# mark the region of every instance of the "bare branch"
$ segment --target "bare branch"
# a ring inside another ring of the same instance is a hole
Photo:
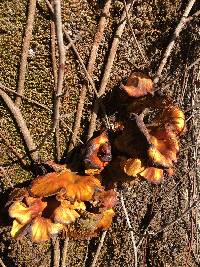
[[[113,64],[118,47],[120,40],[126,24],[126,10],[124,10],[120,20],[121,22],[116,31],[115,35],[110,51],[107,63],[105,69],[103,77],[101,83],[100,88],[98,92],[98,97],[101,97],[105,92],[106,87],[109,79]],[[87,138],[89,139],[92,137],[95,130],[96,125],[96,121],[99,109],[99,103],[97,99],[96,99],[94,104],[88,132],[88,134]],[[132,0],[131,1],[129,0],[126,6],[127,11],[129,11],[130,8],[132,3]]]
[[[50,109],[46,106],[34,100],[30,99],[29,98],[19,94],[13,90],[7,87],[0,83],[0,87],[3,91],[12,93],[13,94],[20,97],[22,99],[26,100],[26,101],[35,105],[48,111],[49,112],[51,112],[51,109]]]
[[[0,131],[0,139],[2,139],[3,143],[7,146],[16,157],[19,161],[22,166],[25,166],[26,164],[23,158],[14,148],[7,139],[8,138],[4,137],[4,136]]]
[[[132,230],[131,230],[132,228],[128,214],[124,201],[123,194],[121,190],[121,194],[120,198],[123,210],[125,214],[126,220],[130,231],[132,243],[133,244],[134,256],[134,266],[137,267],[137,250],[135,238]]]
[[[64,78],[65,62],[65,48],[63,38],[62,24],[61,13],[61,7],[60,0],[54,0],[54,10],[55,22],[57,39],[58,43],[59,57],[59,63],[58,78],[56,94],[55,99],[54,112],[54,116],[53,131],[54,131],[59,123],[59,118],[60,116],[59,112],[60,106],[60,95],[62,94],[63,82]]]
[[[131,24],[127,8],[126,3],[126,2],[127,1],[123,0],[124,6],[126,12],[126,16],[127,22],[129,27],[135,43],[137,47],[139,52],[140,52],[141,57],[145,63],[145,64],[149,65],[149,63],[146,58],[147,58],[142,49],[140,44],[137,39],[134,31]]]
[[[53,267],[59,267],[60,265],[60,251],[59,238],[57,237],[56,236],[54,240],[53,238],[53,244],[54,254],[54,258]]]
[[[1,258],[0,259],[0,264],[2,267],[6,267],[6,266],[3,262]]]
[[[31,41],[33,27],[36,9],[36,4],[37,0],[29,0],[28,13],[28,17],[26,25],[24,37],[23,41],[22,54],[20,65],[19,75],[18,86],[17,91],[19,95],[16,98],[15,104],[19,107],[21,103],[21,99],[20,95],[23,95],[24,91],[25,78],[27,62],[28,55],[30,44],[30,39]]]
[[[103,9],[101,19],[100,19],[97,32],[95,36],[93,46],[91,52],[87,69],[88,74],[92,77],[94,69],[98,49],[103,37],[104,32],[107,22],[107,17],[108,17],[111,4],[111,0],[107,0]],[[72,150],[76,142],[78,133],[79,133],[80,126],[82,115],[85,100],[87,91],[87,85],[83,85],[83,86],[80,93],[76,116],[74,125],[72,138],[70,143],[68,151]]]
[[[0,89],[0,95],[14,117],[21,133],[25,142],[31,157],[33,161],[38,161],[38,152],[36,151],[36,147],[31,136],[24,119],[19,108],[15,105],[11,99],[4,91]]]
[[[55,95],[56,95],[58,80],[57,68],[56,57],[56,39],[55,22],[53,21],[51,21],[51,57],[52,65],[54,80],[54,91]],[[59,163],[59,161],[61,157],[59,137],[60,137],[59,122],[59,120],[57,126],[56,124],[55,133],[55,143],[56,159]],[[52,0],[51,2],[52,4],[54,0]],[[57,95],[57,97],[61,97],[59,96]],[[55,108],[56,104],[54,107]]]
[[[91,267],[95,267],[100,253],[102,247],[104,242],[105,236],[106,238],[107,230],[106,230],[104,231],[103,231],[100,241],[100,242],[98,246],[97,250],[95,254],[95,256],[91,265]]]
[[[61,267],[66,267],[67,252],[69,240],[69,237],[66,237],[64,241],[63,251],[62,252],[62,256]]]
[[[94,83],[86,68],[84,63],[79,53],[76,48],[76,47],[73,43],[73,41],[67,31],[64,27],[65,26],[62,26],[65,36],[71,45],[71,46],[75,53],[86,75],[86,78],[92,87],[93,91],[94,91],[96,96],[97,96],[97,100],[98,104],[101,108],[105,118],[105,121],[106,127],[110,128],[109,122],[106,113],[105,108],[101,102],[101,100],[100,99]],[[54,16],[54,11],[52,6],[48,0],[45,0],[46,3],[49,9],[53,16]]]
[[[161,62],[157,71],[156,76],[154,79],[154,83],[158,83],[159,80],[161,76],[163,70],[171,53],[175,43],[176,38],[177,39],[187,20],[187,18],[193,6],[196,1],[197,0],[190,0],[187,6],[179,23],[175,30],[171,40],[165,51],[163,58]]]

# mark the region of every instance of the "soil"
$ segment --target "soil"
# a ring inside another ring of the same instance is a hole
[[[173,99],[185,112],[187,123],[187,130],[181,138],[181,148],[178,161],[175,166],[175,174],[160,185],[156,186],[142,180],[134,185],[124,185],[123,194],[135,238],[137,243],[143,237],[141,245],[138,250],[138,266],[163,266],[167,267],[182,266],[188,266],[195,267],[200,265],[198,232],[200,227],[199,204],[176,222],[156,235],[143,235],[147,226],[149,231],[157,231],[167,224],[175,220],[196,200],[199,193],[198,144],[199,117],[198,108],[200,97],[198,89],[200,82],[200,66],[198,62],[191,66],[198,58],[200,52],[199,39],[199,22],[198,18],[187,23],[176,42],[174,48],[163,72],[159,86],[160,91],[169,93]],[[53,266],[53,245],[51,241],[38,244],[32,242],[28,235],[21,240],[15,240],[10,237],[11,223],[5,205],[9,194],[12,189],[11,184],[15,187],[32,180],[35,175],[18,127],[5,104],[1,98],[0,103],[0,112],[1,134],[8,140],[10,144],[24,159],[26,166],[22,166],[9,147],[0,139],[0,163],[1,169],[0,196],[1,200],[0,215],[0,257],[6,266],[28,267],[37,266]],[[40,144],[43,137],[50,127],[52,119],[54,83],[51,58],[50,39],[50,25],[51,19],[44,0],[38,1],[32,39],[31,40],[25,84],[25,96],[47,106],[51,112],[22,99],[21,111],[36,145]],[[189,1],[173,0],[140,1],[136,0],[130,13],[130,20],[138,40],[146,54],[149,62],[148,70],[150,75],[154,77],[164,52]],[[0,83],[16,91],[18,79],[23,36],[27,18],[27,12],[28,0],[1,0],[0,8]],[[62,19],[71,37],[81,36],[75,44],[86,66],[88,60],[104,2],[100,0],[62,0]],[[123,210],[119,200],[116,209],[116,215],[111,227],[108,231],[96,265],[103,266],[129,267],[134,266],[133,246]],[[84,72],[71,47],[66,52],[66,59],[64,88],[66,92],[62,98],[61,114],[64,118],[66,125],[62,125],[60,130],[61,156],[67,150],[71,137],[70,127],[72,130],[76,111],[77,103],[81,89],[86,80]],[[127,78],[132,71],[137,70],[145,71],[146,67],[138,51],[128,26],[126,24],[115,59],[105,96],[104,102],[108,116],[111,121],[115,120],[115,113],[112,109],[113,96],[122,81]],[[116,1],[112,3],[110,18],[101,44],[99,49],[93,78],[98,89],[101,80],[113,38],[123,10],[123,1]],[[90,266],[98,246],[100,236],[88,240],[69,240],[66,266]],[[79,138],[85,143],[94,97],[91,87],[88,91],[81,123]],[[50,134],[40,149],[39,154],[41,160],[55,160],[55,143],[54,134]],[[197,0],[190,14],[197,12],[200,8]],[[102,119],[100,115],[97,124],[97,130],[102,124]],[[63,247],[63,237],[60,236],[60,247]],[[15,96],[9,93],[14,101]]]

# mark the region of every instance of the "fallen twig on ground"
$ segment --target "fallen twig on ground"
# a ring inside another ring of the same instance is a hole
[[[197,18],[200,14],[200,10],[196,12],[192,15],[185,19],[185,21],[186,23],[192,20]]]
[[[30,99],[29,98],[19,94],[13,90],[7,87],[0,83],[0,87],[3,91],[12,93],[13,94],[17,96],[20,96],[20,98],[26,100],[26,101],[35,105],[48,111],[51,112],[51,109],[50,109],[46,106],[34,100]]]
[[[1,258],[0,259],[0,264],[2,267],[6,267],[6,266],[3,262]]]
[[[132,228],[128,214],[124,201],[123,194],[121,190],[120,198],[122,206],[126,219],[127,225],[128,223],[128,229],[129,227],[132,242],[133,246],[134,254],[134,266],[137,267],[137,250],[135,238],[132,230],[131,230]]]
[[[102,247],[104,242],[105,236],[106,238],[107,230],[106,230],[104,231],[103,231],[99,244],[97,250],[95,254],[95,256],[91,265],[91,267],[95,267],[100,253]]]
[[[34,161],[38,161],[38,152],[36,151],[36,147],[31,136],[24,119],[19,108],[15,105],[9,96],[1,89],[0,90],[0,95],[7,106],[11,113],[14,117],[17,124],[25,142],[27,147],[30,154],[31,159]]]
[[[100,88],[98,92],[98,97],[95,101],[93,108],[89,127],[88,134],[87,138],[89,139],[92,137],[95,130],[96,124],[96,120],[98,115],[99,107],[99,103],[98,99],[105,93],[105,91],[110,75],[113,64],[118,47],[120,40],[126,24],[126,11],[127,9],[128,12],[130,8],[132,3],[132,0],[131,1],[129,0],[127,4],[126,3],[126,10],[125,10],[124,10],[120,20],[121,22],[116,31],[115,35],[110,51],[104,73],[101,83]]]
[[[61,267],[66,267],[67,252],[69,240],[69,237],[66,237],[64,241],[64,246],[63,247],[62,254]]]
[[[19,107],[21,103],[21,99],[20,95],[23,95],[24,91],[25,77],[26,73],[27,61],[29,51],[31,36],[32,38],[32,33],[35,15],[36,9],[36,4],[37,0],[29,0],[28,11],[28,17],[23,40],[22,55],[20,64],[19,75],[17,93],[20,94],[16,97],[15,104]]]
[[[105,124],[108,128],[110,127],[108,119],[106,113],[104,105],[101,102],[99,98],[99,96],[94,83],[88,72],[82,59],[76,47],[73,43],[73,41],[67,31],[64,26],[62,26],[64,34],[67,39],[70,44],[71,42],[71,46],[79,61],[85,73],[86,77],[86,78],[92,87],[93,91],[94,91],[96,96],[97,96],[97,100],[96,100],[101,108],[104,115],[105,120]],[[48,0],[45,0],[46,3],[49,9],[53,16],[54,16],[54,11],[52,6]]]
[[[187,21],[187,18],[193,6],[196,1],[197,0],[190,0],[185,10],[181,19],[174,32],[171,40],[166,49],[162,60],[159,66],[157,71],[156,76],[154,79],[154,83],[157,84],[161,76],[163,70],[171,53],[175,43],[175,41],[178,37],[181,31],[185,25]]]
[[[73,42],[71,42],[67,45],[65,47],[66,50],[70,49],[74,43],[75,44],[78,40],[80,40],[82,36],[80,35],[83,33],[81,33],[74,37],[75,38],[71,41]]]
[[[60,238],[56,237],[55,238],[53,241],[54,256],[53,261],[53,267],[59,267],[60,265],[60,250],[59,239]]]
[[[57,70],[56,55],[56,39],[55,22],[53,21],[51,21],[51,57],[53,73],[54,81],[54,94],[56,95],[58,80]],[[59,133],[59,121],[55,129],[55,146],[56,158],[57,162],[59,162],[61,157],[60,148],[59,138],[60,134]],[[52,0],[51,2],[53,5],[53,1],[55,0]],[[57,95],[57,97],[58,97],[60,98],[61,97]]]
[[[87,69],[88,74],[92,77],[94,70],[97,53],[98,49],[103,37],[104,32],[107,22],[107,17],[108,17],[111,4],[111,0],[107,0],[105,4],[103,11],[102,9],[102,14],[99,23],[97,32],[95,35],[94,41],[91,52],[88,64]],[[76,116],[74,124],[73,131],[72,139],[71,139],[68,151],[72,150],[76,142],[77,136],[79,132],[82,115],[84,104],[85,99],[86,97],[87,89],[88,85],[83,85],[83,86],[80,92],[79,101],[78,103]]]
[[[90,239],[88,239],[87,242],[85,255],[82,267],[86,267],[86,263],[88,258],[89,247]]]
[[[58,76],[56,92],[55,97],[54,112],[53,131],[54,131],[59,124],[59,120],[60,114],[59,115],[60,103],[60,96],[62,93],[64,77],[65,65],[65,49],[63,37],[62,21],[61,16],[61,7],[60,0],[54,0],[54,12],[55,24],[57,40],[58,45],[59,57],[59,63]]]
[[[137,39],[134,31],[131,24],[127,8],[126,3],[126,2],[127,1],[123,0],[124,6],[126,12],[126,16],[127,22],[129,27],[135,43],[139,52],[140,52],[141,57],[146,65],[149,65],[149,61],[148,63],[147,57],[144,53],[142,49],[140,44]]]

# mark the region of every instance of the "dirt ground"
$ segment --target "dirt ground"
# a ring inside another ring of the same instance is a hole
[[[199,192],[198,184],[200,171],[198,167],[199,106],[200,66],[199,61],[192,65],[199,57],[200,49],[200,24],[198,18],[187,23],[176,42],[175,46],[163,72],[159,85],[159,89],[172,95],[174,100],[185,112],[187,123],[187,131],[181,139],[181,149],[178,162],[175,167],[175,174],[160,185],[156,186],[141,180],[138,184],[131,187],[127,184],[123,190],[124,198],[137,244],[143,236],[141,245],[138,250],[138,266],[193,267],[200,265],[199,232],[200,226],[199,205],[188,212],[178,221],[156,235],[150,235],[149,231],[157,231],[167,224],[175,220],[197,199]],[[0,98],[0,133],[10,143],[9,148],[0,136],[0,165],[1,169],[0,194],[1,201],[0,208],[0,257],[6,266],[28,267],[37,266],[44,267],[53,266],[53,246],[51,242],[39,243],[32,243],[28,236],[20,240],[15,240],[10,237],[11,221],[8,216],[5,204],[11,189],[11,184],[15,187],[34,178],[33,170],[30,166],[30,161],[18,128],[5,103]],[[51,111],[45,109],[23,100],[20,108],[36,145],[40,144],[43,137],[51,125],[53,110],[53,98],[54,84],[51,57],[50,40],[50,25],[51,19],[44,0],[39,0],[37,6],[35,20],[29,53],[25,85],[25,96],[47,106]],[[139,1],[134,2],[130,15],[130,20],[138,40],[148,59],[150,75],[154,77],[164,52],[183,13],[189,1],[171,0]],[[0,4],[0,83],[16,91],[18,81],[19,69],[23,36],[27,18],[28,0],[2,0]],[[81,36],[75,44],[86,66],[104,4],[104,0],[62,0],[62,20],[72,39],[77,35]],[[103,267],[134,267],[133,248],[128,227],[120,202],[116,205],[116,215],[112,225],[107,234],[96,265]],[[66,53],[66,60],[64,84],[66,92],[62,98],[61,113],[65,121],[60,130],[61,154],[62,156],[69,144],[75,116],[80,92],[85,81],[85,74],[71,47]],[[140,56],[128,26],[126,24],[117,52],[107,88],[104,102],[109,119],[113,121],[116,114],[111,110],[113,93],[119,86],[120,82],[128,77],[132,70],[144,70],[146,66]],[[98,89],[116,29],[120,21],[120,17],[123,11],[123,1],[113,0],[108,24],[101,44],[99,49],[93,78]],[[69,240],[66,266],[90,266],[100,240],[100,236],[89,240]],[[79,138],[85,143],[94,97],[91,87],[88,91],[81,123]],[[51,134],[39,150],[39,155],[42,160],[55,160],[55,143],[54,134]],[[17,157],[13,153],[11,147],[24,157],[26,167],[21,165]],[[200,9],[197,0],[190,15]],[[102,119],[98,118],[97,127],[102,126]],[[60,235],[60,247],[63,247],[63,239]],[[11,93],[7,93],[15,100],[15,96]],[[143,235],[147,227],[147,235]]]

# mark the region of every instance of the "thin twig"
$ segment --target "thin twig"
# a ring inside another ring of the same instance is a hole
[[[86,264],[88,257],[89,247],[90,239],[88,239],[87,242],[86,250],[84,259],[82,267],[85,267],[86,265]]]
[[[107,0],[103,9],[101,18],[100,19],[97,32],[95,35],[94,41],[89,60],[88,64],[87,69],[88,74],[92,77],[94,70],[97,53],[98,49],[103,37],[104,32],[107,22],[110,8],[112,0]],[[80,93],[76,116],[74,124],[73,131],[72,139],[71,139],[68,151],[72,150],[76,142],[80,127],[83,109],[87,91],[87,85],[83,85],[83,86]]]
[[[190,0],[187,6],[179,23],[175,30],[171,40],[166,49],[162,60],[159,66],[157,71],[156,76],[154,79],[154,83],[158,83],[159,80],[161,76],[163,70],[171,53],[175,43],[175,41],[178,37],[181,31],[185,25],[187,21],[187,18],[193,6],[196,1],[197,0]]]
[[[153,232],[155,231],[151,231],[150,233],[150,230],[147,234],[154,236],[164,231],[168,230],[168,228],[169,228],[179,221],[189,212],[197,206],[198,203],[199,205],[200,200],[195,201],[190,207],[189,207],[177,218],[173,221],[167,224],[157,231]]]
[[[200,17],[200,10],[199,10],[192,15],[188,17],[185,21],[186,23],[198,17],[199,15]]]
[[[87,70],[83,61],[76,47],[73,43],[73,41],[67,31],[64,26],[62,26],[64,34],[67,39],[70,44],[71,42],[71,46],[79,61],[85,73],[86,77],[86,78],[90,84],[97,98],[97,100],[96,100],[101,108],[104,115],[105,121],[105,123],[106,127],[110,128],[109,122],[107,117],[104,105],[101,103],[101,99],[99,97],[97,90],[93,81]],[[54,11],[52,6],[48,0],[45,0],[46,3],[52,15],[53,17],[54,15]]]
[[[137,267],[137,250],[135,238],[132,230],[131,230],[132,228],[128,214],[124,201],[123,194],[121,190],[121,193],[120,198],[123,210],[125,214],[126,220],[127,223],[130,231],[132,243],[133,244],[134,256],[134,266]]]
[[[95,256],[91,265],[91,267],[95,267],[100,253],[102,247],[104,242],[105,236],[106,238],[107,230],[106,230],[104,231],[103,231],[100,241],[100,242],[98,246],[97,250],[95,254]]]
[[[110,126],[106,113],[105,108],[101,101],[99,94],[91,77],[87,70],[83,61],[79,53],[74,44],[72,44],[72,47],[82,67],[86,75],[86,78],[91,85],[94,92],[97,98],[97,100],[96,100],[102,111],[104,115],[105,121],[105,123],[106,127],[110,128]],[[72,40],[70,36],[64,27],[64,30],[63,30],[68,41],[72,43]]]
[[[0,139],[2,139],[3,143],[7,146],[16,157],[19,161],[22,166],[25,166],[26,164],[23,158],[14,148],[7,139],[8,138],[4,137],[4,136],[0,131]]]
[[[61,7],[60,0],[54,0],[54,12],[56,31],[57,39],[59,54],[59,64],[58,77],[57,88],[55,97],[54,114],[54,118],[53,129],[54,131],[59,123],[59,121],[60,113],[59,115],[60,103],[60,96],[62,93],[63,84],[65,67],[65,49],[63,37],[63,32],[61,14]]]
[[[4,91],[0,89],[0,95],[14,117],[17,124],[19,128],[25,142],[31,157],[33,161],[38,161],[38,152],[36,151],[36,147],[31,136],[24,119],[19,108],[15,105],[11,99]]]
[[[16,97],[15,104],[19,107],[21,103],[21,99],[19,95],[21,95],[23,95],[24,91],[25,77],[26,73],[27,61],[29,50],[33,27],[36,9],[36,4],[37,0],[31,0],[29,1],[28,12],[28,17],[26,25],[24,37],[23,41],[22,54],[20,65],[19,75],[18,86],[17,90],[18,94],[20,94]]]
[[[148,57],[144,54],[144,53],[142,49],[140,44],[137,39],[134,31],[131,24],[127,8],[126,3],[126,2],[127,1],[123,0],[124,6],[126,12],[126,16],[127,22],[129,27],[135,43],[137,47],[139,52],[140,52],[141,57],[145,63],[145,64],[149,65],[149,63],[146,58]]]
[[[54,258],[53,261],[54,262],[53,267],[59,267],[60,263],[60,250],[59,239],[57,236],[53,241],[54,254]]]
[[[35,105],[48,111],[51,112],[51,109],[50,109],[46,106],[34,100],[30,99],[27,97],[26,97],[23,95],[18,94],[17,92],[7,87],[0,83],[0,87],[3,91],[12,93],[13,94],[20,97],[22,99],[26,100],[26,101]]]
[[[66,267],[67,252],[69,240],[69,237],[66,237],[64,241],[64,246],[63,247],[62,254],[61,267]]]
[[[60,121],[63,125],[64,126],[70,131],[70,133],[74,134],[73,133],[73,131],[65,122],[61,117]],[[79,138],[76,139],[82,144],[84,144],[84,142]]]
[[[52,66],[54,81],[54,89],[56,92],[58,78],[57,71],[56,54],[56,34],[55,27],[55,23],[52,19],[50,26],[51,36],[51,56]],[[52,0],[53,3],[54,0]]]
[[[192,64],[187,67],[187,72],[189,70],[197,64],[198,64],[200,60],[200,56],[197,60],[195,60]]]
[[[57,87],[58,81],[57,69],[56,56],[56,39],[55,22],[53,21],[51,21],[51,57],[53,73],[54,81],[54,93],[56,94]],[[59,120],[57,126],[56,124],[55,133],[55,144],[56,158],[57,162],[59,162],[61,157],[60,146],[59,137],[60,137]],[[51,2],[52,4],[54,0],[52,0]],[[59,97],[58,94],[57,97]]]
[[[2,267],[6,267],[6,266],[3,262],[1,258],[0,259],[0,264]]]
[[[121,37],[125,27],[126,23],[126,10],[124,10],[120,20],[121,22],[116,31],[114,39],[111,47],[110,52],[101,83],[100,88],[98,92],[98,97],[100,98],[105,92],[106,87],[110,76],[111,71],[115,57]],[[94,104],[89,127],[88,134],[87,138],[89,139],[92,137],[95,130],[96,124],[97,114],[98,116],[99,104],[98,99],[96,99]],[[128,12],[130,8],[132,3],[132,0],[131,1],[129,0],[126,6]]]
[[[67,45],[65,47],[66,50],[69,50],[72,46],[74,44],[79,40],[81,39],[81,35],[79,35],[75,36],[75,38],[71,41],[73,42],[71,42]]]

